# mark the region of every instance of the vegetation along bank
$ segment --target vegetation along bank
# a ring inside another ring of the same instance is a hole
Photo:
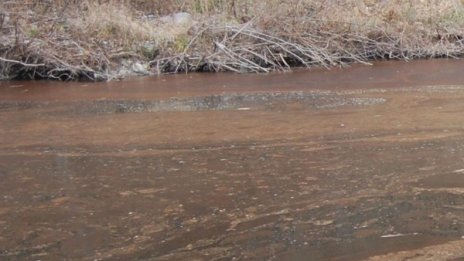
[[[464,54],[464,0],[314,0],[147,0],[5,0],[0,3],[0,79],[112,80],[132,75],[143,75],[167,73],[200,71],[267,72],[275,70],[286,70],[295,66],[340,66],[351,62],[366,63],[379,59],[407,60],[420,58],[459,57]]]

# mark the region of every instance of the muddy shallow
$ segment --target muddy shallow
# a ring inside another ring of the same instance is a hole
[[[394,260],[458,260],[464,257],[464,89],[463,61],[434,60],[409,63],[383,63],[370,67],[357,66],[343,70],[301,72],[267,75],[201,75],[171,76],[155,79],[137,79],[114,83],[92,83],[2,82],[0,88],[0,260]]]

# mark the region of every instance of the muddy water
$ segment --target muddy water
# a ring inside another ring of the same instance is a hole
[[[0,260],[400,260],[459,260],[464,257],[464,80],[463,61],[435,60],[406,63],[380,63],[371,67],[355,66],[347,69],[319,70],[267,75],[187,75],[137,79],[108,83],[0,82]]]

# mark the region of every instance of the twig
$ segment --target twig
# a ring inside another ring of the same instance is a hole
[[[45,64],[30,64],[15,60],[8,59],[1,57],[0,56],[0,61],[6,62],[9,63],[19,64],[25,67],[38,67],[45,66]]]

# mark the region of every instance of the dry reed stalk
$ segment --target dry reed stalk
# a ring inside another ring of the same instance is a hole
[[[105,0],[99,1],[55,0],[26,0],[0,2],[0,79],[22,78],[75,79],[99,80],[117,77],[116,72],[124,61],[137,61],[149,63],[156,73],[191,71],[268,72],[274,70],[287,70],[294,66],[339,66],[351,62],[366,63],[375,59],[399,59],[404,60],[439,57],[460,57],[464,52],[464,8],[460,0],[441,1],[429,0],[341,0],[271,0],[267,1],[247,0],[188,0],[167,2],[159,0]],[[193,14],[195,22],[187,28],[164,22],[158,17],[176,11],[186,11]],[[151,49],[145,51],[147,42]],[[150,14],[153,19],[144,19]]]

